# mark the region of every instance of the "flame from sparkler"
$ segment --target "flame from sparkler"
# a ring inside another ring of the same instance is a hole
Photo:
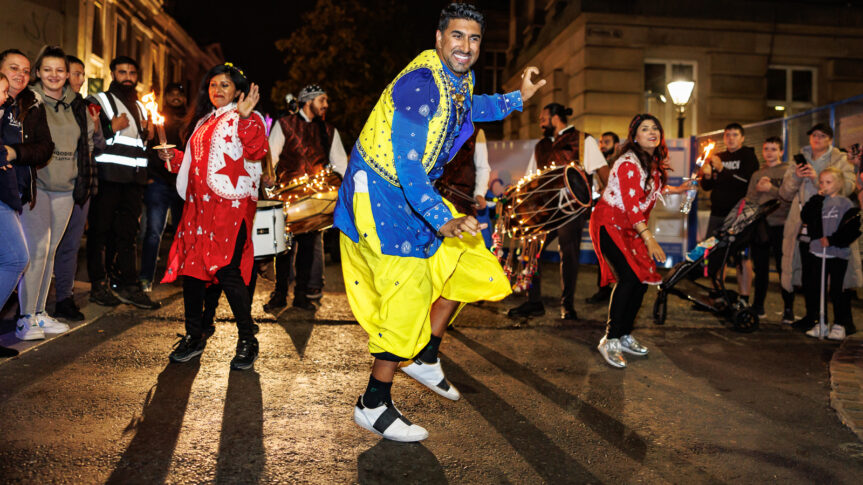
[[[700,168],[708,158],[715,145],[715,142],[711,140],[704,148],[702,154],[696,161],[696,166]]]
[[[152,122],[157,125],[164,125],[165,118],[159,113],[159,107],[155,100],[155,92],[150,92],[142,97],[142,102],[149,114],[149,117]]]

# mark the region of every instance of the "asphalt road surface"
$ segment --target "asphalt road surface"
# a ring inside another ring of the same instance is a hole
[[[859,483],[863,472],[863,444],[840,423],[829,405],[827,363],[837,344],[816,341],[769,322],[753,334],[734,333],[709,314],[693,312],[683,303],[672,303],[667,326],[652,326],[646,306],[635,334],[652,350],[648,358],[631,358],[628,370],[612,369],[594,349],[603,331],[604,308],[579,306],[583,320],[567,323],[554,319],[550,297],[548,316],[528,322],[506,319],[505,310],[521,300],[467,307],[459,318],[459,327],[444,339],[442,360],[449,379],[463,392],[463,400],[450,403],[401,374],[396,376],[392,397],[405,415],[430,431],[430,438],[416,445],[383,441],[352,423],[352,407],[367,382],[370,366],[364,331],[353,321],[336,267],[328,267],[328,290],[317,313],[290,308],[275,316],[261,311],[270,283],[262,280],[254,306],[262,352],[253,372],[229,371],[237,335],[226,303],[221,302],[217,332],[199,361],[168,365],[168,353],[182,327],[182,299],[177,293],[153,313],[122,306],[93,323],[0,364],[0,483],[473,483]],[[585,272],[579,285],[584,297],[594,292],[595,273]],[[546,290],[553,293],[556,271],[548,270]]]

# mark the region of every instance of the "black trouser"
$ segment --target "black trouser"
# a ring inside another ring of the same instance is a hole
[[[324,284],[323,273],[323,231],[315,231],[310,233],[295,235],[290,251],[276,257],[276,279],[275,292],[286,294],[291,281],[295,281],[294,299],[304,299],[307,294],[322,290]]]
[[[112,269],[112,275],[118,278],[117,283],[122,286],[134,285],[137,281],[136,257],[136,243],[139,230],[144,187],[134,183],[117,183],[100,180],[98,193],[92,200],[88,217],[89,228],[87,234],[87,263],[90,282],[106,280],[106,267]],[[107,254],[106,247],[109,243],[113,248],[113,258]]]
[[[845,273],[848,265],[848,260],[840,258],[821,258],[808,252],[801,254],[804,260],[809,260],[804,267],[803,280],[807,316],[817,322],[820,317],[820,305],[822,296],[826,299],[828,295],[833,305],[834,315],[833,323],[849,327],[853,327],[851,320],[851,308],[850,299],[843,289]],[[820,294],[822,261],[825,265],[824,294]],[[825,299],[825,318],[826,316],[826,301]]]
[[[600,230],[599,246],[603,257],[610,267],[617,281],[612,291],[610,299],[607,326],[607,339],[619,338],[632,332],[635,319],[640,308],[648,286],[641,282],[630,266],[623,254],[603,227]]]
[[[221,284],[212,284],[206,287],[204,298],[204,306],[201,326],[204,328],[214,324],[217,308],[223,289]],[[257,265],[253,263],[250,281],[248,288],[250,302],[254,300],[254,296],[258,271],[257,270]]]
[[[565,309],[573,309],[575,291],[579,266],[579,259],[582,234],[585,221],[585,216],[579,216],[549,234],[545,242],[546,246],[557,237],[559,241],[560,267],[561,286],[562,292],[560,300],[561,307]],[[528,297],[530,302],[541,302],[541,265],[538,265],[537,270],[532,279],[532,285],[529,290]]]
[[[782,274],[782,249],[784,225],[771,226],[765,223],[763,227],[767,234],[756,235],[750,246],[754,273],[754,295],[753,308],[763,309],[769,284],[770,256],[774,259],[775,266],[780,275]],[[784,288],[780,288],[785,310],[793,310],[793,304],[794,294],[785,290]]]
[[[239,338],[244,339],[254,338],[254,326],[251,315],[251,300],[249,290],[243,280],[239,267],[246,238],[246,227],[243,223],[238,234],[232,258],[229,264],[217,271],[215,276],[226,295],[237,323]],[[185,275],[183,282],[183,291],[185,311],[185,321],[186,333],[195,338],[201,338],[204,325],[204,306],[207,295],[207,282]],[[210,294],[211,299],[215,290],[212,290]]]

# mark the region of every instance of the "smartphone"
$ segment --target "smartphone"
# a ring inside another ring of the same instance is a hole
[[[794,159],[795,163],[799,166],[805,165],[808,163],[803,155],[798,153],[799,154],[794,155]]]

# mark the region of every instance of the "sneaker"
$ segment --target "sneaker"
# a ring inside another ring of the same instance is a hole
[[[821,323],[816,324],[806,332],[806,335],[815,338],[821,338],[826,337],[828,332],[827,329],[827,325]]]
[[[611,285],[607,285],[609,286],[600,287],[597,292],[593,295],[585,299],[585,302],[589,304],[597,304],[602,303],[606,301],[610,298],[611,292]]]
[[[783,313],[782,320],[782,324],[789,325],[793,324],[795,320],[795,317],[792,309],[785,309]]]
[[[56,318],[62,318],[66,320],[76,322],[85,320],[84,314],[82,313],[72,297],[67,298],[57,302],[52,316]]]
[[[829,333],[827,334],[827,338],[831,340],[844,340],[846,336],[846,331],[844,325],[834,324],[830,329]]]
[[[141,289],[142,292],[147,293],[151,293],[152,291],[152,280],[143,279],[139,281],[139,285]]]
[[[316,311],[317,309],[313,303],[309,299],[303,298],[294,298],[292,303],[292,307],[299,308],[308,311]]]
[[[310,290],[306,293],[305,298],[309,300],[319,300],[321,299],[323,295],[322,290],[318,289],[314,290]]]
[[[429,364],[416,359],[409,364],[399,368],[406,374],[443,397],[455,401],[460,398],[460,393],[455,387],[448,383],[443,372],[440,361],[433,364]]]
[[[69,330],[71,328],[66,324],[59,321],[42,312],[38,312],[35,316],[39,326],[41,327],[44,333],[63,333]]]
[[[246,370],[252,367],[258,356],[259,348],[258,341],[254,338],[242,339],[238,342],[235,356],[232,360],[230,364],[231,369],[238,370]]]
[[[20,317],[17,321],[15,335],[20,340],[40,340],[45,338],[45,335],[36,318],[28,315]]]
[[[152,301],[141,289],[138,285],[129,285],[120,288],[117,292],[117,298],[124,303],[130,304],[143,309],[157,309],[161,307],[161,303]]]
[[[174,349],[169,356],[169,361],[177,363],[187,362],[190,360],[202,354],[205,348],[206,340],[202,338],[195,338],[189,335],[176,334],[181,339],[174,344]]]
[[[278,309],[283,308],[287,306],[286,295],[285,293],[275,291],[270,294],[270,298],[268,302],[263,305],[263,310],[267,312],[272,312]]]
[[[619,339],[609,339],[605,336],[603,336],[597,348],[605,360],[614,367],[619,368],[625,368],[627,365],[626,361],[622,353],[622,347]]]
[[[804,317],[793,322],[790,326],[795,330],[802,331],[806,331],[816,324],[815,320],[805,315]]]
[[[751,309],[752,314],[756,315],[761,319],[765,318],[766,316],[766,312],[763,307],[758,307],[752,306]]]
[[[106,282],[103,280],[101,281],[93,282],[91,285],[91,290],[89,300],[90,301],[103,306],[117,306],[122,303],[113,293]]]
[[[507,316],[511,318],[536,317],[544,316],[545,312],[544,305],[540,302],[532,302],[528,301],[520,305],[509,310]]]
[[[629,335],[624,335],[619,339],[622,351],[630,354],[643,356],[648,354],[648,349],[639,343],[633,336]]]
[[[361,427],[387,439],[400,442],[416,442],[428,438],[428,432],[423,428],[412,423],[398,411],[393,403],[383,403],[374,409],[363,406],[361,395],[354,409],[354,421]]]

